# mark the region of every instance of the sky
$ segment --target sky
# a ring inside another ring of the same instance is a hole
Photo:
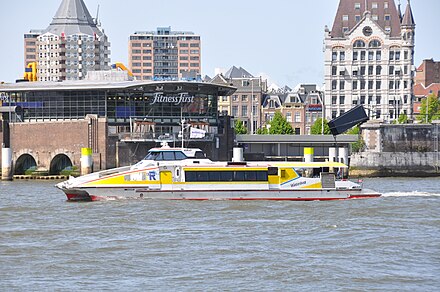
[[[324,62],[323,45],[325,24],[332,27],[339,0],[316,0],[312,1],[288,0],[224,0],[220,1],[198,0],[176,0],[158,1],[136,0],[84,0],[92,16],[95,17],[99,5],[99,19],[111,43],[111,63],[122,62],[128,66],[128,36],[136,31],[154,31],[158,27],[171,26],[172,30],[183,31],[191,31],[201,36],[202,46],[202,75],[213,77],[216,68],[228,69],[232,66],[242,67],[255,76],[263,75],[280,87],[286,85],[293,88],[300,83],[314,83],[320,85],[324,79]],[[23,76],[24,68],[23,35],[33,29],[45,29],[50,23],[62,0],[0,0],[0,33],[1,37],[0,50],[0,81],[13,82]],[[411,0],[416,26],[415,66],[419,66],[424,59],[440,60],[440,26],[437,19],[440,8],[440,0]],[[401,0],[404,12],[407,0]]]

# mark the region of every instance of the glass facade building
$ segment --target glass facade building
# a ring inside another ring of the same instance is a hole
[[[147,119],[158,124],[179,125],[181,118],[197,121],[203,121],[215,126],[218,121],[218,108],[217,101],[219,95],[229,94],[235,90],[231,87],[206,83],[186,82],[149,82],[89,83],[79,81],[75,83],[58,84],[44,83],[19,83],[0,86],[0,90],[2,97],[2,106],[19,106],[22,110],[20,118],[22,122],[39,121],[50,121],[76,119],[84,119],[86,115],[91,114],[107,118],[109,125],[123,125],[129,123],[131,118]]]

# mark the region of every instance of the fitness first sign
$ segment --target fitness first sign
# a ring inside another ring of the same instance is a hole
[[[187,93],[180,93],[176,95],[165,95],[161,92],[158,92],[153,95],[153,99],[151,103],[150,104],[152,105],[158,103],[172,103],[175,105],[177,105],[185,103],[193,103],[194,99],[194,96],[192,96]]]

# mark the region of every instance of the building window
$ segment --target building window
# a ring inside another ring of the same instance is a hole
[[[292,123],[292,114],[289,112],[287,112],[286,115],[286,121],[290,123],[291,121]]]
[[[237,100],[238,102],[238,95],[233,95],[232,97],[232,101],[236,102]]]
[[[356,23],[360,21],[361,20],[361,16],[360,15],[356,15],[355,18]]]
[[[332,74],[334,77],[337,73],[337,66],[332,66]]]
[[[358,81],[354,80],[352,83],[353,90],[357,90],[358,88]]]
[[[394,89],[394,81],[389,81],[389,89]]]
[[[340,96],[339,99],[339,104],[345,104],[345,96]]]
[[[373,75],[374,67],[375,66],[369,66],[368,69],[368,75]]]
[[[377,2],[373,2],[372,5],[372,9],[377,9],[378,7],[378,3]]]
[[[381,60],[381,51],[376,51],[376,60],[379,61]]]
[[[238,106],[232,106],[232,116],[237,117],[238,113]]]
[[[378,65],[376,68],[376,75],[381,75],[382,66]]]
[[[250,86],[250,81],[248,80],[242,80],[242,87],[245,87]]]
[[[366,81],[365,80],[361,80],[360,83],[360,89],[363,90],[364,90],[366,85]]]
[[[366,51],[361,51],[361,61],[364,61],[366,58]]]
[[[384,16],[384,20],[386,21],[390,21],[391,18],[389,14],[387,14]]]
[[[376,89],[380,90],[381,88],[381,81],[377,80],[379,81],[376,81]]]
[[[222,96],[222,102],[227,102],[228,100],[228,96]]]
[[[368,81],[368,89],[371,89],[369,90],[373,89],[373,87],[374,81]]]
[[[332,90],[336,90],[337,88],[337,82],[338,81],[334,80],[332,82]]]
[[[242,105],[242,110],[241,115],[244,117],[248,115],[248,109],[247,105]]]
[[[389,60],[394,60],[394,51],[390,51],[389,54]]]
[[[332,61],[337,61],[337,52],[332,52]]]
[[[389,75],[393,75],[394,73],[394,66],[390,66],[389,69]]]
[[[340,82],[340,90],[344,90],[345,88],[345,82],[346,81],[342,80]]]
[[[378,21],[379,18],[378,15],[374,14],[373,13],[372,18],[374,21]]]
[[[332,96],[332,105],[338,104],[337,103],[337,96]]]
[[[400,60],[400,51],[396,51],[395,54],[395,60]]]
[[[380,105],[381,103],[381,96],[376,96],[376,105]]]
[[[354,6],[355,9],[359,10],[361,8],[361,4],[359,3],[355,3]]]
[[[357,40],[357,42],[356,40],[353,46],[355,48],[364,48],[366,46],[365,42],[361,40]]]
[[[361,66],[360,69],[360,74],[361,76],[365,76],[365,72],[366,70],[365,66]]]
[[[404,51],[404,60],[407,60],[408,58],[408,51]]]
[[[388,2],[384,2],[384,9],[388,9]]]
[[[241,97],[241,101],[246,102],[248,101],[248,96],[246,95],[242,95]]]
[[[355,51],[353,53],[353,61],[357,61],[358,59],[358,53],[359,52]]]
[[[340,61],[345,61],[345,52],[340,52]]]
[[[299,112],[295,112],[295,121],[296,123],[300,123],[301,121],[301,113]]]
[[[349,16],[347,15],[343,15],[342,20],[344,21],[348,21],[349,20]]]
[[[374,51],[369,51],[368,54],[368,60],[370,61],[374,60]]]

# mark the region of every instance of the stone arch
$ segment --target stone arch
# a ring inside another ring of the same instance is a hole
[[[37,168],[37,163],[35,159],[32,155],[25,153],[18,157],[15,163],[14,172],[15,175],[25,175],[27,170],[36,170]]]
[[[73,166],[71,159],[65,154],[60,153],[54,156],[50,162],[49,175],[59,175],[63,170],[67,169],[71,169]]]

